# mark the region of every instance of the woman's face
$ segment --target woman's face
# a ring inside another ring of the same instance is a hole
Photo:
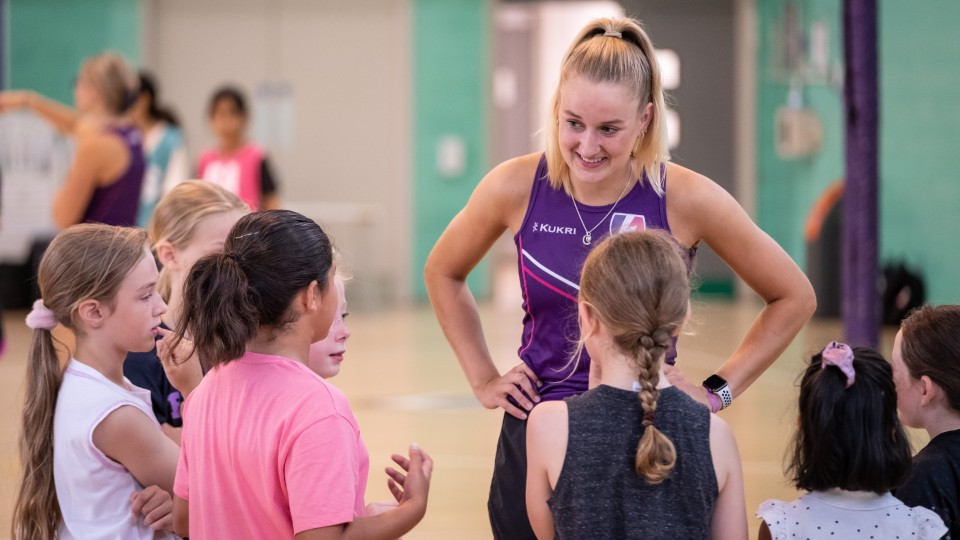
[[[902,331],[898,331],[895,338],[891,357],[894,381],[896,389],[899,414],[902,422],[909,427],[922,428],[922,419],[919,413],[922,390],[921,382],[912,376],[903,360],[902,353],[903,340]]]
[[[210,119],[212,129],[217,138],[222,141],[236,141],[242,138],[246,123],[246,117],[241,113],[232,99],[222,98],[215,103]]]
[[[603,184],[610,180],[623,183],[630,173],[631,152],[637,147],[639,138],[652,117],[652,103],[641,109],[639,103],[625,85],[613,83],[598,83],[581,76],[574,76],[561,85],[558,111],[560,152],[570,169],[573,183]]]
[[[312,370],[323,378],[330,378],[338,374],[346,351],[346,342],[350,335],[350,331],[345,320],[347,316],[347,304],[344,293],[344,283],[340,277],[335,277],[334,283],[339,299],[333,317],[333,321],[325,338],[312,344],[307,365]]]

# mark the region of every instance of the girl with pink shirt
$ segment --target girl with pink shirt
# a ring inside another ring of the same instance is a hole
[[[246,100],[240,90],[228,86],[217,89],[211,98],[208,111],[211,126],[217,138],[217,147],[203,152],[198,160],[198,173],[201,178],[218,184],[237,195],[255,211],[279,208],[276,181],[264,150],[257,145],[246,140],[245,131],[249,115]]]
[[[415,444],[410,446],[409,457],[392,456],[402,471],[390,469],[388,482],[398,507],[373,517],[362,517],[369,460],[355,419],[344,395],[307,367],[311,343],[321,340],[328,333],[339,298],[334,282],[335,268],[330,241],[317,223],[292,211],[276,210],[250,214],[240,219],[228,235],[223,252],[199,258],[186,280],[179,329],[161,348],[161,356],[191,348],[180,344],[186,334],[193,338],[192,345],[207,372],[195,389],[181,388],[187,396],[181,411],[184,419],[181,452],[174,489],[174,531],[197,540],[208,538],[295,538],[299,540],[337,538],[395,539],[412,529],[425,513],[433,460]]]

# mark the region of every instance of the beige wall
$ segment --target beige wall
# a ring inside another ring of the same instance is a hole
[[[410,277],[411,166],[410,27],[411,9],[409,0],[365,0],[357,3],[332,0],[144,0],[144,64],[158,75],[163,99],[175,105],[184,125],[192,157],[213,142],[206,120],[206,102],[212,90],[224,81],[238,84],[246,90],[255,109],[251,135],[270,134],[260,142],[267,146],[280,177],[283,204],[316,218],[336,240],[356,281],[349,293],[351,302],[368,305],[409,298]],[[287,104],[293,121],[285,122],[255,95],[264,84],[286,84],[293,92]],[[257,129],[265,125],[272,126],[272,130]]]

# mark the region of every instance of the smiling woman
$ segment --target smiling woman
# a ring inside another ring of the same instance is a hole
[[[683,391],[717,411],[733,402],[783,351],[814,311],[815,300],[809,281],[783,250],[752,222],[737,202],[711,179],[669,162],[664,94],[652,41],[633,19],[599,19],[587,25],[574,40],[563,61],[549,121],[546,151],[515,158],[498,165],[479,183],[465,208],[455,217],[437,243],[426,264],[425,277],[433,308],[476,397],[487,408],[501,408],[505,411],[488,507],[496,538],[534,538],[525,509],[525,419],[535,403],[579,394],[587,390],[591,364],[587,353],[577,362],[569,361],[579,335],[576,302],[582,263],[601,237],[630,230],[659,229],[668,231],[681,249],[689,272],[699,242],[706,242],[767,304],[736,350],[701,387],[686,380],[675,367],[676,349],[667,351],[668,379]],[[525,316],[517,366],[501,375],[487,350],[474,301],[465,279],[499,237],[508,228],[516,243]]]

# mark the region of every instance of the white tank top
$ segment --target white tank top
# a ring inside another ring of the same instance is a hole
[[[58,395],[54,419],[54,476],[57,496],[62,514],[58,535],[59,540],[82,539],[139,539],[143,540],[177,538],[165,533],[156,533],[140,518],[132,516],[130,494],[144,488],[123,466],[109,458],[94,445],[92,438],[95,427],[111,412],[122,406],[132,406],[142,411],[160,429],[151,409],[149,391],[136,387],[125,379],[126,388],[116,385],[92,367],[73,359],[67,365]]]

